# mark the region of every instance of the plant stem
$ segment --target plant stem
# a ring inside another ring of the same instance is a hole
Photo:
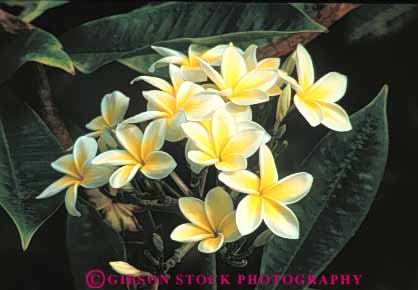
[[[175,190],[172,186],[165,181],[162,180],[160,181],[162,186],[166,188],[169,192],[173,194],[177,197],[182,197],[182,195]]]
[[[203,255],[203,261],[202,265],[203,269],[202,273],[208,277],[212,277],[212,282],[207,284],[206,287],[207,290],[217,290],[217,282],[215,278],[216,273],[216,253],[211,253],[213,254],[207,254]]]
[[[183,193],[186,196],[193,196],[193,192],[190,189],[185,183],[179,175],[174,171],[170,174],[170,176],[179,188]]]
[[[170,269],[174,268],[176,264],[180,263],[182,260],[186,255],[196,244],[197,243],[187,243],[180,247],[175,250],[173,256],[170,257],[164,264],[164,272],[167,273]]]
[[[208,173],[208,168],[206,167],[203,171],[200,177],[199,192],[200,197],[202,197],[203,199],[205,192],[206,184]]]

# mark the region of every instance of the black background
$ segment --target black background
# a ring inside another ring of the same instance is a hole
[[[342,104],[351,114],[370,101],[384,84],[389,84],[388,114],[390,141],[389,157],[383,181],[371,210],[358,232],[326,270],[325,273],[363,273],[361,289],[376,290],[418,289],[417,215],[418,197],[417,153],[418,115],[417,87],[418,83],[418,19],[416,11],[414,18],[401,28],[379,37],[369,35],[355,42],[349,42],[346,37],[354,28],[350,26],[356,16],[355,11],[332,27],[329,33],[321,35],[307,46],[314,60],[317,76],[335,70],[349,76],[349,87]],[[65,244],[65,225],[66,213],[63,207],[36,233],[27,252],[22,252],[16,228],[4,211],[0,209],[0,264],[1,274],[0,289],[9,290],[74,289]],[[111,64],[90,75],[78,74],[72,77],[53,69],[48,70],[55,96],[63,114],[81,126],[99,113],[99,101],[104,94],[117,89],[132,97],[132,111],[138,110],[144,103],[139,94],[139,87],[129,86],[129,81],[138,74],[118,64]],[[81,2],[77,1],[49,11],[33,23],[57,36],[79,24],[103,16],[126,12],[139,6],[132,1],[112,2]],[[19,72],[12,82],[20,82],[19,93],[24,95],[31,78],[24,72]],[[312,131],[312,139],[303,150],[325,133],[325,128],[317,128]],[[254,273],[258,272],[258,263],[255,258],[244,271]],[[295,116],[296,128],[308,126],[300,120],[300,116]],[[340,289],[336,287],[329,288],[323,289]]]

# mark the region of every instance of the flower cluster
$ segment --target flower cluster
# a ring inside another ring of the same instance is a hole
[[[208,191],[203,201],[196,197],[182,197],[178,199],[180,211],[189,222],[176,227],[170,235],[173,240],[185,243],[199,242],[198,248],[201,252],[210,253],[218,251],[224,243],[234,242],[242,236],[253,233],[263,221],[272,233],[283,238],[294,239],[299,238],[299,221],[287,205],[297,202],[309,192],[314,178],[309,173],[301,172],[279,179],[273,154],[269,146],[271,136],[262,126],[253,120],[252,106],[278,98],[277,115],[282,120],[291,101],[291,88],[295,92],[293,99],[294,105],[311,126],[323,125],[335,131],[347,131],[352,127],[345,111],[335,103],[342,98],[346,91],[347,79],[344,75],[334,72],[329,73],[315,82],[311,57],[303,46],[299,44],[293,57],[296,64],[297,78],[293,78],[285,68],[280,68],[280,58],[256,59],[256,45],[251,45],[244,51],[232,45],[219,45],[211,49],[191,44],[187,55],[169,48],[151,47],[164,57],[150,66],[150,73],[163,66],[168,66],[169,81],[154,76],[140,76],[131,82],[143,81],[156,88],[142,93],[147,102],[147,110],[125,119],[130,99],[117,90],[103,97],[100,115],[85,126],[93,132],[79,138],[74,145],[74,153],[63,157],[52,163],[52,167],[65,175],[46,189],[37,198],[49,197],[67,188],[66,203],[69,214],[80,215],[75,206],[78,186],[89,188],[102,186],[109,183],[112,188],[119,189],[130,185],[138,174],[147,179],[161,180],[172,173],[178,164],[169,153],[162,151],[165,142],[177,142],[186,138],[185,155],[192,171],[198,174],[206,167],[214,166],[218,172],[217,177],[225,187],[217,186]],[[258,151],[259,164],[257,174],[248,169],[248,160]],[[236,210],[227,188],[246,195],[239,203]],[[96,155],[99,145],[100,155]],[[93,137],[98,138],[98,145]]]

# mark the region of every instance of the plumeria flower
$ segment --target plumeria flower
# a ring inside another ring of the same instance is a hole
[[[346,91],[347,85],[347,76],[336,72],[331,72],[321,77],[318,81],[314,82],[314,70],[312,60],[308,52],[303,46],[299,44],[296,51],[296,65],[298,81],[290,77],[286,74],[279,72],[280,77],[288,82],[296,92],[294,99],[295,106],[312,127],[322,124],[332,130],[339,131],[348,131],[352,129],[349,117],[343,108],[335,103],[343,97]]]
[[[191,197],[183,197],[178,200],[180,209],[182,213],[189,222],[176,227],[171,234],[171,239],[183,243],[200,242],[198,246],[199,251],[205,253],[213,253],[219,250],[224,243],[234,242],[241,237],[238,231],[235,220],[235,212],[232,200],[229,194],[220,187],[215,187],[208,192],[204,202],[199,199]]]
[[[101,116],[96,117],[86,125],[86,128],[94,132],[87,134],[87,136],[96,137],[101,136],[104,129],[114,130],[119,123],[123,120],[126,113],[128,109],[130,99],[121,92],[119,91],[115,91],[105,95],[102,100],[101,105]]]
[[[64,176],[47,187],[40,195],[36,197],[38,199],[47,198],[55,195],[65,189],[67,189],[65,197],[65,205],[69,214],[73,216],[81,216],[80,212],[76,208],[76,204],[78,188],[80,186],[87,188],[96,188],[105,185],[108,181],[113,169],[109,167],[92,165],[91,160],[96,156],[98,147],[97,142],[91,137],[84,136],[77,139],[74,145],[73,154],[66,155],[58,159],[51,164],[52,168],[64,174]]]
[[[260,61],[257,60],[256,52],[257,50],[257,45],[252,44],[244,51],[243,55],[248,71],[256,69],[271,69],[277,71],[279,70],[280,62],[280,58],[266,58]],[[280,95],[281,92],[279,79],[266,93],[270,96],[275,96]]]
[[[269,229],[276,235],[284,238],[295,239],[299,238],[299,223],[297,217],[287,206],[296,202],[303,198],[309,191],[312,184],[313,178],[310,174],[303,172],[293,174],[279,180],[276,167],[272,153],[266,145],[261,145],[259,153],[260,176],[246,170],[243,170],[232,173],[220,173],[219,178],[226,185],[236,191],[248,194],[245,198],[241,200],[237,208],[236,220],[239,231],[242,235],[247,235],[255,231],[259,226],[263,220]]]
[[[230,44],[225,50],[222,57],[221,68],[221,73],[217,72],[208,62],[200,58],[198,58],[202,68],[204,71],[217,87],[219,94],[223,96],[228,100],[237,105],[252,105],[269,101],[269,91],[277,81],[278,75],[276,71],[272,69],[259,68],[250,70],[247,67],[245,59],[239,49]]]
[[[202,86],[193,83],[189,81],[183,81],[179,75],[179,68],[174,65],[170,65],[170,73],[172,81],[172,85],[160,78],[144,76],[139,77],[134,80],[143,80],[161,89],[142,92],[144,96],[148,101],[147,110],[124,121],[124,123],[138,123],[153,119],[165,119],[164,123],[167,128],[166,140],[174,142],[183,139],[185,136],[180,126],[183,123],[187,121],[196,121],[210,118],[215,109],[225,106],[222,98],[214,93],[206,91]]]
[[[147,177],[151,179],[161,179],[166,177],[173,171],[177,164],[171,156],[165,152],[159,151],[164,143],[165,133],[164,120],[155,120],[148,125],[143,133],[137,126],[129,124],[120,124],[116,130],[116,138],[124,149],[122,150],[111,150],[100,154],[91,162],[94,164],[103,164],[117,166],[122,166],[114,172],[110,178],[110,185],[114,188],[121,188],[131,181],[139,171]]]
[[[149,71],[153,73],[157,67],[161,67],[170,64],[176,64],[181,66],[181,73],[184,79],[193,82],[202,82],[207,80],[207,76],[201,68],[199,63],[196,58],[199,57],[212,65],[219,65],[223,53],[227,46],[228,45],[218,45],[211,49],[194,44],[190,44],[188,51],[188,56],[178,51],[167,48],[155,46],[150,47],[165,58],[163,58],[155,62],[150,66]]]
[[[184,132],[191,141],[191,147],[187,154],[189,160],[201,166],[207,166],[214,165],[218,170],[227,171],[235,171],[247,168],[247,158],[254,154],[262,143],[265,131],[252,129],[248,130],[238,131],[237,126],[231,114],[226,111],[223,107],[214,113],[211,120],[204,121],[199,123],[195,122],[187,122],[182,125]]]

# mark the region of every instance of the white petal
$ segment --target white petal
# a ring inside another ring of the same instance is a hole
[[[198,250],[203,253],[209,254],[210,253],[214,253],[218,251],[222,246],[224,242],[224,238],[223,234],[219,233],[216,237],[210,238],[205,239],[200,242],[198,246]]]
[[[119,142],[125,150],[126,149],[137,161],[141,161],[141,146],[143,138],[143,134],[141,130],[135,125],[129,124],[119,124],[116,129],[116,136]]]
[[[224,108],[220,108],[213,114],[212,119],[212,132],[213,142],[215,146],[216,154],[218,157],[224,148],[227,144],[230,139],[235,135],[237,131],[235,122],[231,114],[228,113]],[[229,152],[232,153],[240,153],[238,152]]]
[[[237,212],[233,211],[227,215],[221,223],[221,224],[219,228],[219,232],[223,234],[225,239],[224,242],[227,243],[237,241],[241,236],[241,235],[237,227],[236,220],[236,213]]]
[[[256,68],[257,64],[257,60],[256,55],[257,45],[253,44],[246,49],[243,56],[245,60],[247,66],[247,70],[250,71]]]
[[[321,122],[323,117],[322,114],[320,106],[316,103],[311,101],[312,102],[307,102],[297,95],[295,95],[294,99],[294,103],[297,109],[312,127],[318,126]]]
[[[262,60],[257,64],[257,68],[262,69],[269,69],[278,70],[280,65],[280,59],[278,58],[267,58]]]
[[[96,155],[98,149],[98,145],[95,139],[91,137],[82,136],[77,139],[74,145],[73,153],[75,165],[79,173],[83,174],[83,169],[85,165],[86,164],[90,162]]]
[[[263,143],[268,143],[271,139],[271,137],[265,130],[261,125],[253,121],[242,121],[237,123],[237,131],[240,132],[247,130],[257,130],[263,132],[264,135],[262,144]]]
[[[121,92],[119,91],[115,91],[110,94],[106,94],[103,98],[101,104],[101,109],[102,115],[106,123],[112,127],[121,122],[128,109],[130,99]]]
[[[299,223],[297,218],[291,210],[285,206],[272,200],[265,199],[263,200],[264,210],[264,221],[269,229],[276,235],[283,238],[292,239],[299,239]]]
[[[55,161],[51,163],[51,167],[61,173],[72,176],[72,177],[80,179],[81,178],[80,173],[79,173],[74,161],[74,157],[72,154],[68,154],[61,157]]]
[[[139,123],[155,119],[161,118],[165,118],[169,116],[166,112],[156,111],[146,111],[131,117],[123,121],[123,123],[129,124],[134,123]]]
[[[230,113],[233,117],[236,123],[243,121],[248,121],[252,120],[252,111],[250,106],[243,106],[237,105],[231,102],[228,102],[225,107],[226,111]]]
[[[114,172],[111,176],[109,181],[111,186],[114,188],[120,188],[126,185],[134,178],[138,171],[140,167],[139,165],[125,165]]]
[[[280,203],[285,204],[292,204],[302,199],[310,190],[312,185],[313,179],[312,175],[304,172],[300,172],[288,176],[282,179],[274,185],[272,187],[268,188],[262,192],[263,197],[265,197]]]
[[[342,132],[346,131],[350,131],[352,128],[349,117],[343,108],[336,104],[331,103],[327,103],[321,102],[320,106],[323,117],[321,123],[325,126],[332,130]]]
[[[110,150],[100,154],[92,160],[92,164],[99,165],[108,165],[112,166],[129,165],[136,165],[138,162],[128,151],[124,150]]]
[[[223,155],[221,160],[217,162],[216,162],[215,166],[218,170],[228,172],[234,172],[240,170],[246,169],[247,167],[247,159],[241,154],[231,154],[227,155]]]
[[[79,217],[81,214],[76,208],[77,195],[79,194],[77,192],[78,188],[78,184],[74,184],[68,188],[65,197],[65,204],[67,211],[70,215]]]
[[[201,228],[194,225],[190,223],[186,223],[178,226],[174,229],[170,236],[171,239],[178,242],[188,243],[200,241],[204,239],[213,237],[213,233],[206,231]]]
[[[208,63],[202,59],[198,58],[198,60],[200,64],[202,69],[206,74],[219,89],[221,89],[221,90],[226,88],[226,85],[224,80],[222,76]]]
[[[240,201],[237,208],[236,215],[236,219],[237,227],[241,235],[246,235],[250,234],[256,230],[260,225],[263,219],[264,205],[261,197],[256,195],[248,195]]]
[[[302,44],[298,44],[296,51],[296,65],[299,85],[305,90],[307,90],[314,82],[314,70],[312,60],[309,54]]]
[[[264,91],[257,89],[249,89],[251,90],[239,91],[239,92],[228,97],[230,101],[238,105],[245,106],[253,105],[269,101],[269,97],[267,93]]]
[[[141,156],[142,160],[146,160],[148,155],[153,152],[161,149],[164,143],[166,132],[166,119],[157,119],[148,124],[144,132],[141,148]]]
[[[209,166],[215,164],[218,160],[218,158],[212,156],[205,153],[201,151],[196,150],[192,150],[187,153],[187,155],[188,159],[194,163],[203,166]]]
[[[181,64],[187,59],[182,57],[176,56],[168,56],[166,57],[165,57],[156,61],[157,62],[152,63],[148,70],[149,72],[154,73],[155,71],[155,69],[166,66],[170,64]]]
[[[243,77],[235,88],[235,91],[239,92],[249,90],[257,89],[265,92],[269,90],[276,82],[278,78],[278,74],[275,70],[265,69],[256,69],[251,71]]]
[[[201,92],[203,93],[196,94],[190,97],[186,103],[182,106],[189,121],[197,121],[211,118],[213,112],[220,108],[224,107],[224,103],[223,99],[219,96],[215,94],[208,92]]]
[[[186,159],[189,164],[191,171],[197,174],[199,174],[204,167],[192,161],[188,156],[189,152],[192,151],[197,151],[198,149],[193,143],[191,140],[187,140],[185,147],[185,155]],[[215,159],[213,164],[218,160],[216,159]]]
[[[187,122],[180,125],[187,136],[197,147],[198,148],[204,152],[207,153],[212,156],[215,156],[214,151],[210,137],[205,127],[198,123],[194,122]]]
[[[212,65],[217,66],[221,64],[222,56],[225,50],[228,46],[229,45],[218,45],[203,53],[200,57]]]
[[[187,81],[196,82],[196,83],[203,82],[207,80],[207,76],[201,67],[194,67],[186,66],[182,65],[181,68],[182,78]]]
[[[247,72],[246,64],[244,59],[240,52],[234,46],[230,45],[225,50],[222,57],[221,70],[221,74],[225,82],[226,87],[233,88],[237,85],[240,80]]]
[[[178,90],[176,96],[176,107],[178,108],[182,108],[184,103],[188,101],[189,98],[193,95],[204,91],[204,88],[201,86],[193,83],[189,81],[184,81],[181,85]]]
[[[230,138],[228,142],[225,146],[222,152],[222,156],[226,156],[232,154],[240,154],[247,158],[253,155],[258,149],[263,142],[265,133],[259,130],[243,130],[245,131],[238,132],[231,138]]]
[[[151,48],[161,55],[166,57],[169,56],[175,56],[185,58],[187,58],[188,57],[184,54],[180,52],[173,49],[163,47],[155,46],[151,46]]]
[[[327,102],[331,102],[333,103],[339,101],[344,95],[346,91],[347,87],[347,77],[344,75],[336,72],[332,72],[325,75],[316,82],[306,93],[305,98],[315,100]]]
[[[232,189],[239,192],[251,194],[255,194],[258,193],[260,180],[258,176],[251,172],[247,170],[242,170],[230,173],[222,172],[218,175],[219,180]]]
[[[174,117],[168,118],[166,120],[167,127],[166,132],[166,140],[172,142],[176,142],[181,140],[186,137],[186,136],[181,126],[181,124],[185,123],[186,121],[186,117],[183,111],[179,111]]]
[[[174,93],[173,88],[168,82],[160,78],[148,76],[139,76],[131,81],[131,84],[135,83],[134,82],[142,80],[148,83],[153,86],[158,88],[166,93],[171,95]]]
[[[73,185],[80,181],[70,176],[65,176],[61,178],[54,182],[45,189],[44,189],[42,193],[37,196],[36,199],[41,199],[50,197],[59,193],[66,188]]]
[[[152,90],[148,91],[144,91],[143,94],[144,98],[148,101],[151,106],[153,111],[158,111],[165,112],[169,114],[171,114],[175,111],[176,103],[175,97],[162,91],[155,90]]]
[[[173,64],[170,64],[169,67],[169,73],[173,88],[174,88],[174,92],[173,93],[177,92],[177,91],[182,83],[184,82],[181,71],[179,67]]]
[[[102,129],[107,126],[108,126],[105,121],[103,117],[101,116],[99,116],[95,118],[87,124],[86,123],[86,128],[93,131],[97,131]]]
[[[108,183],[110,177],[114,171],[114,168],[113,168],[106,166],[101,166],[89,164],[85,168],[85,172],[83,180],[81,184],[83,187],[88,188],[97,188],[104,185]]]
[[[165,152],[159,151],[154,151],[148,155],[144,165],[140,170],[145,176],[151,179],[162,179],[166,177],[174,170],[177,165],[175,161],[172,156]]]

